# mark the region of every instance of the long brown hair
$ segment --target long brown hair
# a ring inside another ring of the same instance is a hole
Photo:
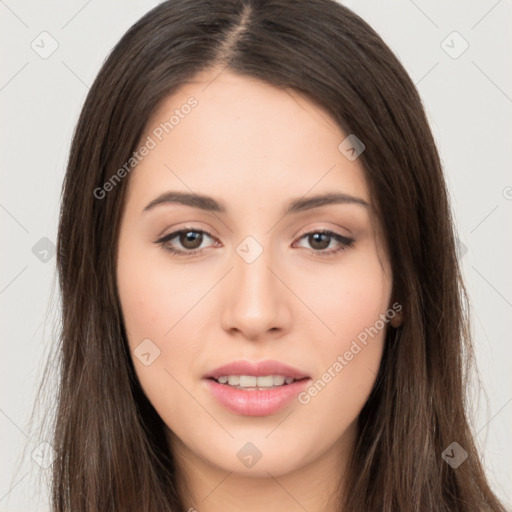
[[[472,358],[466,296],[457,259],[450,209],[440,160],[417,90],[397,58],[370,26],[350,10],[333,0],[169,0],[158,5],[132,26],[108,56],[88,94],[74,134],[64,185],[58,237],[58,267],[62,305],[62,331],[60,336],[58,405],[55,415],[53,445],[58,455],[53,465],[52,498],[54,512],[140,511],[153,512],[186,510],[178,492],[175,463],[166,441],[164,424],[140,388],[131,360],[118,298],[115,275],[119,223],[129,176],[124,177],[101,198],[97,191],[133,156],[148,120],[161,101],[200,71],[215,67],[262,80],[275,86],[297,90],[328,111],[346,134],[355,134],[366,146],[360,158],[387,245],[394,278],[393,294],[405,308],[405,322],[400,328],[389,330],[377,382],[358,419],[358,436],[343,489],[333,499],[337,509],[347,512],[434,512],[505,511],[488,484],[469,427],[466,396],[468,371]],[[468,453],[468,458],[455,469],[441,455],[455,441]]]

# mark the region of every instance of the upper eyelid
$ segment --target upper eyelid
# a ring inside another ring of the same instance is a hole
[[[157,241],[163,241],[172,239],[179,235],[179,234],[184,233],[191,232],[200,233],[209,237],[213,239],[216,239],[216,237],[205,230],[197,228],[189,228],[185,227],[171,232],[167,234],[160,237]]]

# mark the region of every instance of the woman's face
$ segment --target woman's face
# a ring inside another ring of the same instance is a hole
[[[328,457],[339,461],[355,440],[355,422],[373,387],[381,359],[391,299],[392,280],[386,251],[370,218],[370,198],[359,159],[349,150],[345,135],[326,111],[293,91],[285,91],[259,81],[225,72],[203,73],[166,100],[150,120],[141,141],[140,162],[131,174],[119,237],[117,276],[120,301],[134,366],[144,392],[169,429],[171,448],[185,460],[243,474],[278,476]],[[338,194],[338,200],[313,199],[326,194]]]

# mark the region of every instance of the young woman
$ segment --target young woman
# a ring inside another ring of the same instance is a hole
[[[467,369],[471,354],[465,296],[456,256],[453,230],[441,164],[418,93],[400,63],[378,35],[352,11],[331,0],[222,0],[172,0],[159,4],[126,33],[105,62],[88,95],[74,135],[64,186],[58,240],[58,266],[62,297],[62,329],[58,407],[54,426],[53,511],[251,511],[436,512],[505,511],[486,480],[467,420],[465,401]]]

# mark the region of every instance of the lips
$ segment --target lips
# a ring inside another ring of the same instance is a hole
[[[277,361],[268,360],[257,363],[253,363],[246,361],[236,361],[217,368],[206,374],[203,378],[207,389],[220,405],[233,413],[246,416],[266,416],[276,413],[288,405],[307,386],[311,379],[306,373]],[[269,387],[268,376],[273,376],[275,386]],[[263,384],[262,388],[257,384]],[[256,387],[251,386],[256,383]]]
[[[267,360],[258,363],[240,360],[219,367],[206,374],[203,378],[207,379],[212,378],[216,380],[221,376],[240,375],[260,376],[275,375],[280,375],[298,380],[309,378],[309,376],[297,369],[274,360]]]

